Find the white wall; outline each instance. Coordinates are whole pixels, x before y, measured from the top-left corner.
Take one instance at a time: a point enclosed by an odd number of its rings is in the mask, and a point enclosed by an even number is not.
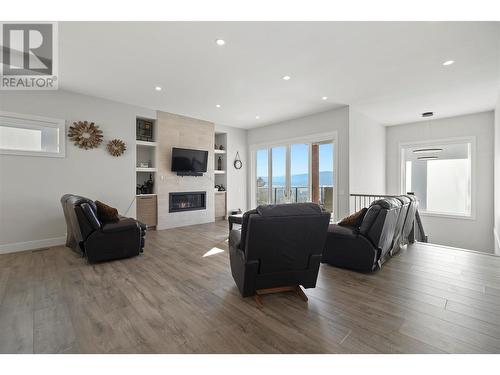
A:
[[[348,214],[349,209],[349,111],[347,106],[335,110],[319,113],[266,126],[248,130],[248,143],[249,147],[260,144],[277,142],[287,139],[303,137],[311,137],[317,134],[327,133],[337,131],[338,138],[336,147],[338,160],[337,165],[338,169],[336,179],[338,186],[338,203],[339,209],[336,217],[342,217]],[[252,205],[248,196],[248,206]],[[250,174],[247,181],[250,181]]]
[[[120,213],[135,217],[135,120],[137,115],[152,118],[156,118],[156,113],[150,110],[59,90],[39,92],[0,92],[0,110],[18,113],[65,119],[68,127],[74,121],[85,120],[94,121],[104,132],[104,141],[99,148],[85,151],[75,146],[70,142],[66,141],[66,158],[58,158],[0,155],[0,252],[16,251],[64,243],[66,227],[59,199],[65,193],[78,194],[105,202],[117,208]],[[120,138],[128,145],[124,155],[118,158],[109,155],[105,149],[105,142],[113,138]]]
[[[495,109],[494,142],[494,189],[495,193],[494,202],[494,223],[495,245],[495,253],[500,255],[500,95],[499,95]]]
[[[489,252],[493,252],[494,247],[493,234],[493,180],[494,124],[493,111],[474,114],[388,127],[386,129],[387,162],[386,166],[387,176],[386,186],[388,194],[399,194],[400,185],[399,176],[400,167],[399,162],[399,143],[404,142],[409,142],[470,136],[476,136],[476,159],[475,163],[476,173],[475,220],[465,219],[422,216],[424,228],[429,237],[429,242],[439,244],[468,249]]]
[[[351,106],[349,108],[349,189],[350,193],[369,194],[385,194],[386,190],[386,132],[385,127],[360,112],[355,108]],[[353,201],[351,198],[351,211],[353,211]]]
[[[235,210],[239,208],[243,211],[247,211],[247,182],[248,160],[247,130],[216,124],[215,127],[216,132],[226,133],[227,139],[227,205],[228,211]],[[243,165],[241,169],[234,168],[234,162],[237,152],[238,152]]]

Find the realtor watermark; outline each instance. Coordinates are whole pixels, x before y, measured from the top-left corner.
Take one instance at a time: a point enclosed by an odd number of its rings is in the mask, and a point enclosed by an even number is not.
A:
[[[51,22],[30,23],[26,22],[0,22],[0,40],[2,48],[0,70],[0,90],[56,90],[58,86],[58,36],[57,23]]]

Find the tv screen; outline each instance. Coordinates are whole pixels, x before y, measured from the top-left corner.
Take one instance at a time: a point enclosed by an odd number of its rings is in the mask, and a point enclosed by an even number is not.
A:
[[[176,172],[207,172],[208,151],[190,149],[176,148],[172,148],[172,160],[171,171]]]

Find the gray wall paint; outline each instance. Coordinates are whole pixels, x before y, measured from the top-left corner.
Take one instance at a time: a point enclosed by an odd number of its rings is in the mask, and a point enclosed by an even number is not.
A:
[[[337,216],[342,217],[348,214],[349,210],[349,109],[347,106],[342,108],[298,118],[258,128],[248,129],[248,146],[260,144],[278,142],[282,140],[291,138],[308,137],[318,134],[337,131],[338,135],[337,144],[338,169],[337,174],[339,212]],[[248,207],[250,208],[250,195],[248,198]],[[248,181],[250,181],[250,170],[248,176]]]
[[[494,248],[493,233],[493,180],[494,124],[493,111],[480,113],[395,126],[386,127],[387,161],[387,194],[399,194],[400,185],[399,176],[399,143],[404,142],[410,142],[459,137],[476,136],[476,158],[475,162],[476,174],[476,186],[475,207],[476,216],[475,220],[465,219],[423,216],[422,220],[430,242],[445,245],[462,248],[487,252],[493,252]]]
[[[386,190],[386,134],[385,127],[360,112],[355,107],[349,106],[349,187],[350,193],[369,194],[385,194]],[[353,204],[355,200],[351,199],[351,213],[354,209]]]
[[[4,111],[64,119],[68,127],[73,121],[84,120],[94,121],[104,131],[104,142],[99,148],[86,151],[74,146],[71,142],[66,141],[66,158],[59,158],[0,155],[0,252],[26,249],[62,243],[66,228],[59,200],[64,193],[75,193],[105,202],[117,208],[120,213],[135,217],[135,162],[135,121],[137,115],[155,118],[157,113],[146,109],[59,90],[39,92],[0,92],[0,109]],[[117,158],[108,154],[105,148],[105,142],[113,138],[120,138],[128,145],[127,149],[123,156]]]

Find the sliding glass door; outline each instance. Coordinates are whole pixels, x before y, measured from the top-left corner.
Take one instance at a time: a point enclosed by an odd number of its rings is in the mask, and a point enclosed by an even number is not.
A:
[[[261,149],[256,151],[256,205],[268,204],[270,202],[269,177],[269,149]]]
[[[312,165],[312,175],[316,177],[313,179],[312,188],[315,193],[315,197],[312,201],[320,204],[329,212],[333,212],[334,208],[334,146],[332,142],[313,143],[313,158],[315,162]]]
[[[332,141],[314,142],[293,143],[285,145],[279,145],[257,149],[255,155],[256,166],[255,171],[256,184],[255,191],[256,205],[265,204],[274,204],[300,202],[313,202],[323,205],[328,211],[333,212],[334,206],[334,145]]]
[[[289,199],[288,188],[289,188],[287,172],[287,147],[283,146],[278,147],[273,147],[271,150],[271,191],[272,195],[271,198],[271,202],[276,204],[285,203],[289,202],[288,197]]]
[[[310,191],[309,172],[310,168],[309,157],[310,152],[308,144],[292,144],[290,147],[290,202],[311,202]]]

